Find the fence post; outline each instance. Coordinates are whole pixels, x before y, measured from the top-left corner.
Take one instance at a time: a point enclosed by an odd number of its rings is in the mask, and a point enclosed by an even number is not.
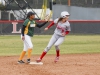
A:
[[[94,0],[92,0],[92,5],[94,2]]]
[[[86,5],[87,4],[87,0],[85,0]]]
[[[68,0],[68,6],[70,6],[70,0]]]

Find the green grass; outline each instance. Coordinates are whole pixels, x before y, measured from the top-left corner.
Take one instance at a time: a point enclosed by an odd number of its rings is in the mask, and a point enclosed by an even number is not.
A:
[[[65,40],[61,46],[60,44],[61,54],[76,53],[99,53],[100,51],[100,35],[67,35]],[[12,35],[3,35],[5,36],[0,36],[0,56],[13,55],[20,55],[20,54],[23,49],[23,43],[20,37],[20,35],[14,35],[16,36]],[[32,37],[32,41],[34,46],[32,54],[41,54],[41,53],[47,45],[51,37],[51,35],[34,35],[36,36]],[[48,53],[49,54],[55,54],[55,50],[54,45]]]

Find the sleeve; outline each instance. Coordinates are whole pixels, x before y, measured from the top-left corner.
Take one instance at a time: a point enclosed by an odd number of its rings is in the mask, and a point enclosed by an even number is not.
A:
[[[23,25],[22,27],[22,31],[21,32],[22,36],[24,36],[24,33],[26,26]]]
[[[71,31],[70,23],[68,21],[68,26],[66,27],[66,31]]]
[[[46,27],[49,29],[52,25],[53,26],[54,25],[54,21]]]
[[[58,18],[56,19],[51,23],[46,27],[49,28],[58,22]]]
[[[69,31],[67,31],[66,30],[65,35],[69,34]]]
[[[29,21],[27,20],[25,20],[23,24],[25,26],[27,26]]]
[[[58,18],[54,20],[55,25],[57,23],[59,18]]]
[[[41,24],[36,23],[36,25],[39,29],[40,28],[46,24],[47,23],[49,22],[47,21]]]
[[[69,33],[71,30],[70,23],[68,21],[68,27],[67,25],[65,35],[69,34]]]

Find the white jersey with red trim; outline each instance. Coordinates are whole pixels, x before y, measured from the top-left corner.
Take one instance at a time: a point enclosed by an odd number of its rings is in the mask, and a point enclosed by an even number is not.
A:
[[[56,28],[54,32],[59,35],[62,35],[62,33],[65,33],[66,31],[71,31],[70,23],[67,21],[65,23],[62,23],[61,21],[60,22],[58,22],[58,18],[54,20],[54,23],[58,26]],[[58,22],[58,23],[57,22]]]

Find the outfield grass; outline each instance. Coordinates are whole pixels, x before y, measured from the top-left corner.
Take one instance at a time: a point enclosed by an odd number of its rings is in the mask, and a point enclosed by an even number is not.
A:
[[[61,51],[61,54],[74,53],[99,53],[100,51],[100,35],[69,35],[67,36],[66,37],[66,38],[64,42],[60,47]],[[23,48],[23,43],[21,39],[20,40],[20,35],[15,35],[17,36],[11,35],[3,35],[5,36],[0,36],[0,53],[1,57],[3,54],[3,56],[10,55],[20,55],[21,52]],[[34,35],[36,36],[32,37],[32,41],[34,46],[32,54],[38,54],[40,55],[41,53],[47,45],[51,37],[51,35]],[[54,45],[48,53],[49,54],[55,54],[55,50]]]

